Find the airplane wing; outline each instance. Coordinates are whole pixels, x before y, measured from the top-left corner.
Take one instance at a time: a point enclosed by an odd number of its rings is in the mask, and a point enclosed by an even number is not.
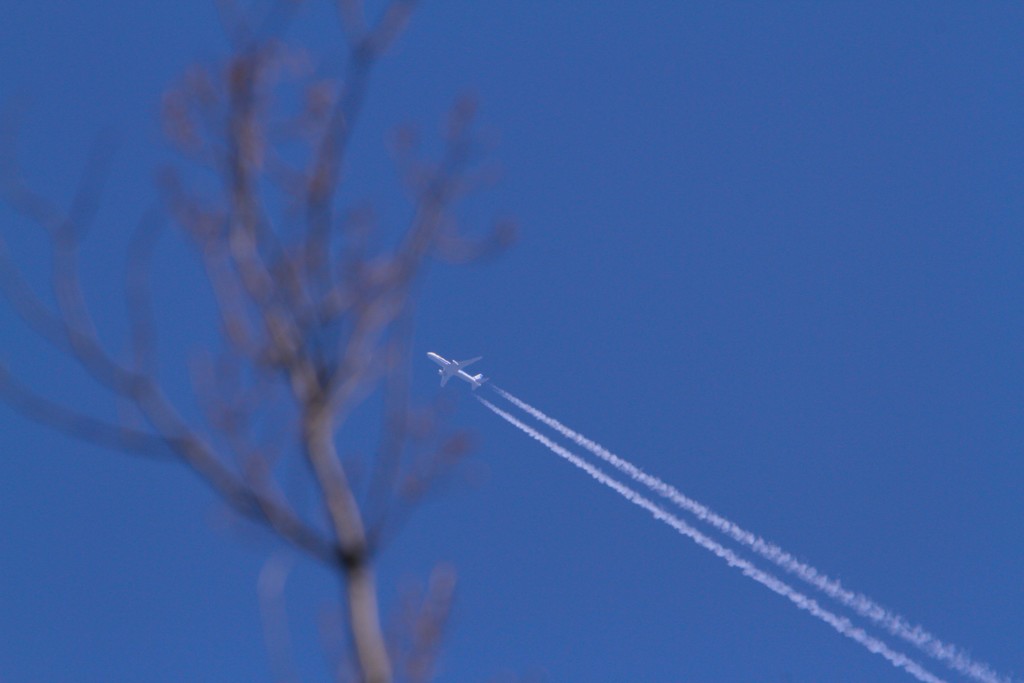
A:
[[[461,370],[476,362],[482,359],[482,355],[481,357],[477,357],[464,361],[458,361],[458,365]]]
[[[452,375],[442,375],[440,386],[444,387]]]

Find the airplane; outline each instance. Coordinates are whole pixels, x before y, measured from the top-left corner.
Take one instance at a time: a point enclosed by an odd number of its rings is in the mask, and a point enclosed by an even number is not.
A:
[[[426,356],[442,367],[438,371],[441,378],[441,386],[444,386],[451,377],[457,376],[471,384],[474,391],[482,385],[488,380],[482,374],[472,375],[468,374],[464,369],[470,365],[482,359],[482,357],[477,357],[463,361],[447,360],[434,352],[428,352]]]

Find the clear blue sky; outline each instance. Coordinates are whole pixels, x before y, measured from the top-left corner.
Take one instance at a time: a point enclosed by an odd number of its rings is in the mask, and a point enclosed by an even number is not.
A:
[[[1024,370],[1024,89],[1024,8],[1016,3],[424,2],[399,45],[377,72],[354,159],[355,190],[402,216],[384,144],[388,129],[413,120],[431,134],[455,95],[475,89],[504,174],[498,187],[465,207],[467,222],[512,213],[523,226],[518,244],[499,261],[466,269],[434,268],[424,286],[415,351],[486,357],[479,367],[496,382],[726,515],[1007,673],[1024,673],[1024,536],[1021,531]],[[389,605],[403,583],[441,561],[454,563],[460,579],[456,615],[442,659],[442,680],[478,681],[513,672],[559,681],[912,681],[658,523],[501,422],[452,384],[457,423],[475,430],[481,446],[448,494],[425,506],[382,558],[380,584]],[[187,471],[82,446],[28,424],[0,405],[0,681],[270,681],[256,598],[256,580],[269,546],[260,534],[225,531],[223,512]],[[30,104],[19,148],[33,182],[66,199],[97,130],[112,126],[121,134],[120,152],[85,268],[90,295],[113,339],[125,328],[118,298],[124,234],[154,197],[151,169],[168,156],[154,118],[163,89],[185,65],[225,52],[212,2],[67,4],[43,0],[6,6],[0,28],[0,102],[17,96]],[[172,238],[157,263],[171,393],[186,397],[188,384],[174,364],[209,339],[203,282],[186,246]],[[110,409],[72,368],[43,350],[0,308],[0,351],[25,380],[99,412]],[[287,586],[296,648],[309,681],[326,676],[314,623],[337,597],[331,576],[300,563]],[[0,207],[0,228],[45,286],[41,244],[7,207]],[[331,11],[316,4],[302,15],[294,36],[340,56]],[[417,396],[439,391],[426,359],[415,365]]]

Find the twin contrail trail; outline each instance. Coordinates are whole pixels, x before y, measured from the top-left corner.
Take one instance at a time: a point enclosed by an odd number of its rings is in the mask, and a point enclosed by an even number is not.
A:
[[[692,527],[681,519],[667,512],[632,489],[603,473],[592,465],[478,395],[478,400],[494,413],[542,444],[553,452],[584,471],[600,483],[612,489],[634,504],[646,510],[656,519],[665,523],[681,534],[689,538],[750,578],[789,600],[800,609],[804,610],[830,626],[844,636],[860,644],[870,652],[880,655],[896,667],[906,671],[923,683],[946,683],[943,679],[937,677],[905,654],[893,650],[883,642],[869,635],[863,630],[853,625],[849,620],[821,607],[816,601],[797,591],[776,577],[759,569],[750,562]]]
[[[920,626],[909,624],[907,620],[880,605],[865,595],[848,590],[837,581],[823,574],[813,567],[797,559],[777,546],[742,528],[700,503],[686,496],[674,487],[649,474],[506,391],[492,386],[500,395],[514,405],[645,486],[706,522],[719,531],[796,576],[845,606],[882,627],[892,634],[909,642],[926,654],[942,662],[951,668],[982,683],[1011,683],[1010,679],[1000,675],[985,664],[974,660],[955,646],[943,642]]]

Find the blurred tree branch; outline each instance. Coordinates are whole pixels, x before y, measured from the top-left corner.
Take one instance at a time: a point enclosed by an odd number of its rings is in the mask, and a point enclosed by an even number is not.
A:
[[[428,680],[450,604],[455,575],[449,570],[436,575],[401,644],[388,645],[381,619],[373,561],[382,541],[428,488],[468,447],[465,435],[440,433],[438,406],[411,409],[408,382],[415,284],[431,257],[460,263],[493,254],[511,241],[511,226],[500,223],[484,238],[470,239],[459,231],[451,208],[471,187],[476,151],[472,131],[475,108],[471,100],[458,101],[449,118],[442,158],[433,164],[420,160],[408,137],[400,138],[397,159],[413,203],[411,220],[392,250],[372,249],[375,220],[365,209],[337,211],[346,155],[375,64],[400,35],[414,8],[409,0],[390,1],[377,21],[369,22],[360,0],[337,0],[336,8],[349,49],[342,83],[315,79],[309,56],[282,38],[302,2],[282,0],[261,17],[229,0],[216,2],[233,50],[220,68],[195,66],[165,95],[163,115],[166,133],[190,164],[184,171],[168,167],[160,174],[161,205],[140,221],[128,246],[125,290],[129,327],[127,361],[104,347],[79,276],[81,242],[96,217],[113,147],[109,137],[99,137],[68,210],[63,210],[25,183],[14,154],[15,125],[5,125],[2,192],[10,205],[49,239],[55,307],[34,292],[0,236],[0,289],[27,327],[83,368],[96,384],[142,419],[102,419],[66,406],[23,384],[0,363],[0,396],[26,417],[77,439],[135,454],[174,457],[189,465],[235,512],[262,524],[296,549],[337,571],[342,580],[356,676],[367,683]],[[157,312],[150,299],[152,264],[158,239],[168,218],[194,245],[205,270],[219,318],[223,344],[211,372],[195,372],[195,390],[206,413],[205,425],[188,423],[157,377]],[[359,495],[336,448],[336,438],[359,405],[378,391],[384,400],[381,439],[367,495]],[[277,459],[291,455],[306,461],[330,530],[305,520],[275,479]],[[283,569],[269,564],[260,582],[265,618],[282,613]],[[262,444],[254,426],[271,424],[296,438],[295,448]],[[283,636],[278,626],[266,625],[279,651]],[[287,231],[288,217],[300,216],[304,229]],[[218,179],[216,188],[194,180],[204,174]],[[295,99],[300,103],[298,114],[281,113]],[[278,652],[275,668],[287,670]]]

